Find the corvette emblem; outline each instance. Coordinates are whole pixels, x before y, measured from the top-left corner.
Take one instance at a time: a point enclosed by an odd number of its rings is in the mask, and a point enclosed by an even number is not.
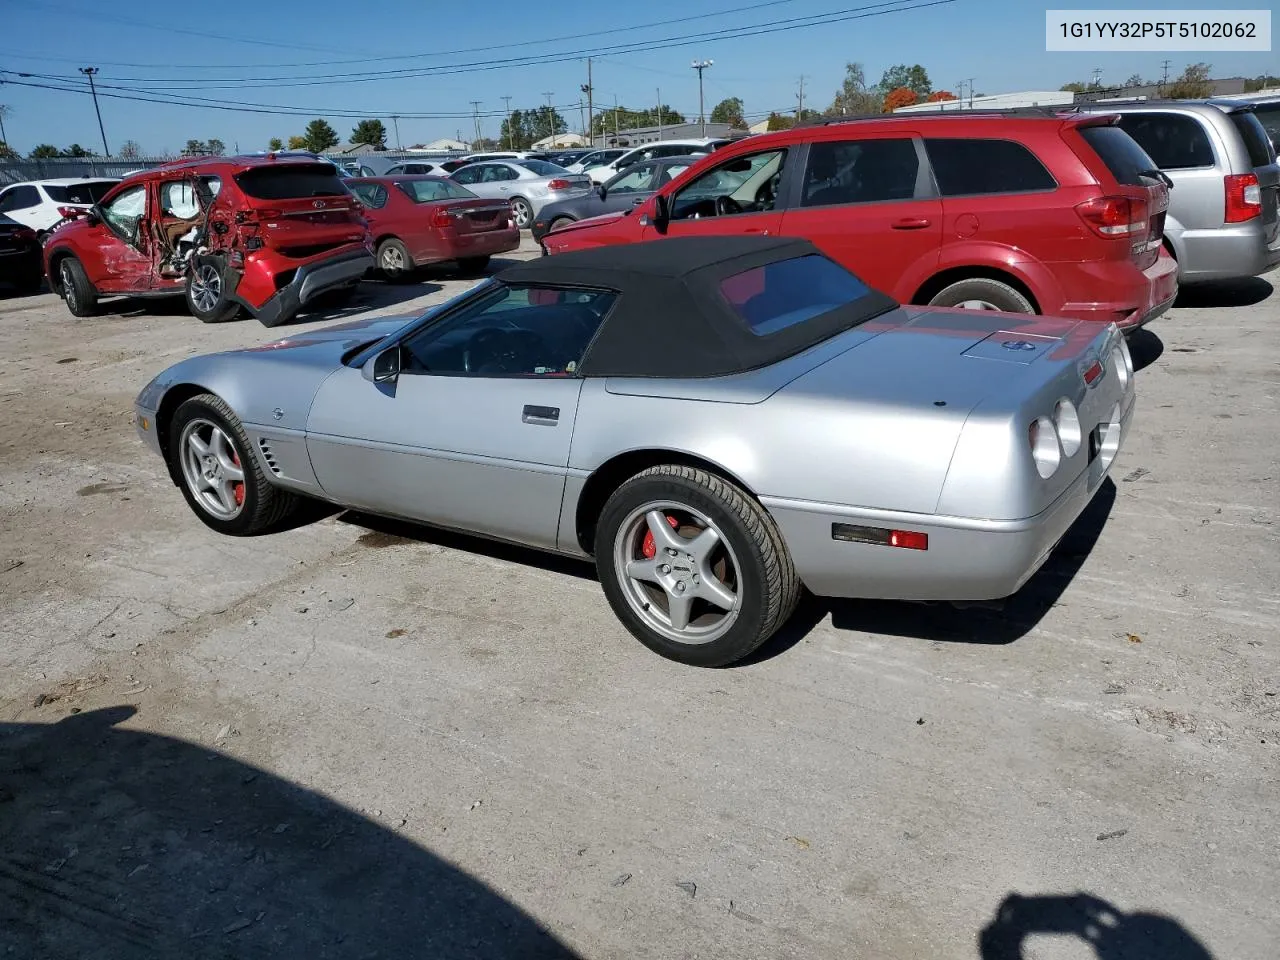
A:
[[[1003,341],[1002,345],[1005,349],[1021,351],[1036,350],[1036,345],[1030,342],[1021,340],[1011,340],[1009,341]]]

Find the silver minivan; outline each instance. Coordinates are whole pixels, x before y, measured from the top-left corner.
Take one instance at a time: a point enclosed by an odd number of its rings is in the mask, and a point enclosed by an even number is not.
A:
[[[1276,152],[1251,102],[1225,99],[1206,100],[1159,100],[1094,103],[1080,107],[1091,112],[1120,114],[1120,125],[1149,154],[1173,185],[1163,238],[1179,265],[1179,284],[1266,273],[1280,262],[1280,176]]]

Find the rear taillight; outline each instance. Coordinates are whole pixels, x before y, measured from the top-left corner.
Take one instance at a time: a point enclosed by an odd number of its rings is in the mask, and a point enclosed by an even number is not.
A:
[[[1224,177],[1225,197],[1225,222],[1230,223],[1245,222],[1261,215],[1261,193],[1258,177],[1252,173],[1246,174],[1228,175]]]
[[[1148,207],[1146,201],[1125,197],[1100,197],[1082,203],[1076,206],[1077,213],[1098,235],[1108,238],[1120,238],[1145,234],[1149,228]]]
[[[452,222],[452,217],[449,211],[444,208],[437,208],[434,212],[431,219],[431,226],[438,228],[444,228],[450,226]]]
[[[83,215],[86,212],[81,208],[69,206],[63,206],[58,208],[58,212],[61,217],[65,219],[75,219]]]
[[[547,189],[551,191],[557,191],[566,190],[570,188],[572,184],[569,180],[561,178],[551,179],[547,185]]]

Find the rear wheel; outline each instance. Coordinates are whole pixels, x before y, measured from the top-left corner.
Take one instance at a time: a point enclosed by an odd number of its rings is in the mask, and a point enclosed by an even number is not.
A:
[[[532,221],[533,217],[532,207],[527,200],[521,197],[516,197],[511,200],[511,205],[517,227],[521,229],[527,228]]]
[[[598,523],[595,546],[597,568],[606,597],[618,618],[642,643],[664,657],[691,665],[712,667],[728,665],[752,653],[790,617],[800,596],[800,581],[774,521],[753,498],[727,480],[698,468],[667,464],[648,469],[625,482],[607,501]]]
[[[294,496],[271,485],[250,453],[249,440],[239,420],[221,398],[213,394],[202,394],[188,400],[178,407],[168,429],[170,467],[193,511],[210,528],[228,535],[245,536],[268,532],[296,509],[299,501]]]
[[[88,317],[97,314],[98,300],[97,292],[88,279],[83,267],[75,257],[67,256],[59,261],[57,269],[61,293],[70,313],[77,317]]]
[[[377,267],[385,279],[394,282],[402,281],[408,278],[414,271],[414,262],[405,244],[397,239],[391,238],[382,241],[377,251]]]
[[[186,299],[188,308],[193,316],[205,323],[218,323],[232,320],[239,312],[240,306],[227,298],[223,279],[221,259],[205,256],[194,261],[186,281]]]
[[[953,307],[965,309],[999,311],[1013,313],[1036,314],[1036,310],[1030,300],[1014,287],[1001,281],[984,277],[976,277],[954,283],[939,291],[929,302],[930,306]]]

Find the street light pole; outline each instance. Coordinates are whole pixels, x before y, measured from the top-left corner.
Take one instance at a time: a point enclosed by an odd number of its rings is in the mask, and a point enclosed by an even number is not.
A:
[[[704,109],[703,71],[713,65],[714,61],[710,60],[698,61],[696,60],[692,62],[692,68],[698,72],[699,82],[699,118],[701,126],[701,134],[705,139],[706,131],[706,123]]]
[[[99,72],[98,68],[90,66],[79,68],[80,72],[88,77],[91,89],[91,93],[93,100],[102,138],[104,150],[104,157],[109,157],[110,155],[104,128],[96,95],[96,89],[94,83],[94,75]]]
[[[403,153],[403,148],[398,125],[398,115],[392,115],[393,122],[396,136],[397,150]]]

